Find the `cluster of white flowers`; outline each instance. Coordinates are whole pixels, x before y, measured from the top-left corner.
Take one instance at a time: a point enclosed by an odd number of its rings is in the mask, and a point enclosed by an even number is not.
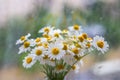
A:
[[[28,34],[26,36],[22,36],[19,40],[17,40],[16,44],[19,45],[17,44],[21,45],[19,49],[18,55],[19,54],[24,53],[28,53],[28,54],[23,61],[23,65],[25,68],[29,68],[33,66],[36,62],[37,61],[39,61],[41,65],[47,64],[51,66],[55,66],[55,71],[58,72],[64,71],[68,69],[67,68],[64,64],[70,65],[72,70],[74,70],[78,72],[78,70],[82,62],[81,58],[95,49],[103,53],[107,51],[109,47],[109,46],[105,40],[104,42],[104,38],[100,36],[96,36],[93,38],[89,37],[86,32],[85,34],[81,28],[81,26],[76,25],[68,27],[68,30],[65,30],[55,29],[55,27],[48,26],[41,29],[40,28],[39,33],[43,34],[42,35],[42,36],[43,37],[39,36],[35,39],[30,39],[28,38],[32,35]],[[63,64],[60,63],[62,62]]]

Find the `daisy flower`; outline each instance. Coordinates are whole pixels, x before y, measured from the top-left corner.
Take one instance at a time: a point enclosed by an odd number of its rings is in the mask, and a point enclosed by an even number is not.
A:
[[[48,64],[52,66],[55,66],[55,64],[54,60],[49,58],[48,55],[45,54],[44,56],[39,58],[39,59],[40,64],[44,64],[42,65],[47,64]]]
[[[62,29],[62,34],[68,34],[70,32],[68,30],[64,29],[63,31]]]
[[[35,55],[31,54],[28,55],[28,57],[27,55],[23,61],[23,65],[25,68],[29,68],[33,66],[35,63],[36,62]]]
[[[34,40],[32,39],[25,41],[21,47],[20,46],[18,54],[20,54],[24,52],[30,51],[32,49],[29,47],[33,46],[31,47],[35,46]]]
[[[79,48],[73,45],[72,47],[71,45],[71,53],[74,57],[74,55],[80,56],[84,55],[85,50],[81,48]]]
[[[45,27],[39,30],[39,33],[48,33],[54,29],[54,27],[48,26],[46,27]]]
[[[83,44],[83,48],[87,51],[90,52],[93,50],[92,41],[93,41],[92,38],[89,37],[88,36]]]
[[[78,35],[77,38],[78,41],[82,43],[83,41],[84,43],[85,39],[82,35]]]
[[[86,42],[85,45],[85,49],[89,52],[91,52],[93,50],[92,43],[88,42]]]
[[[59,65],[56,65],[55,70],[56,73],[60,73],[61,72],[66,71],[65,65],[61,64],[57,64]]]
[[[26,36],[21,36],[21,37],[18,41],[17,39],[16,45],[19,44],[20,44],[27,40],[31,35],[29,32]]]
[[[49,45],[49,43],[48,42],[44,42],[43,44],[42,42],[42,46],[47,49],[48,49]]]
[[[88,42],[92,42],[94,40],[90,37],[88,37],[87,40]]]
[[[83,49],[82,48],[84,47],[84,43],[78,42],[74,44],[75,47]]]
[[[63,50],[68,50],[68,45],[64,43],[63,44]]]
[[[80,68],[80,65],[76,64],[75,63],[72,67],[72,70],[76,72],[74,73],[78,73]]]
[[[81,34],[76,34],[75,36],[76,38],[75,39],[80,42],[82,43],[86,41],[87,41],[88,36],[87,33],[79,33]]]
[[[72,26],[68,27],[68,28],[71,33],[69,34],[77,35],[75,34],[80,34],[82,31],[81,26],[77,25]]]
[[[47,41],[47,39],[45,38],[41,38],[37,37],[34,41],[34,43],[38,46],[40,46],[40,43],[42,47],[42,43],[48,42]]]
[[[63,42],[63,46],[62,44],[63,48],[61,49],[65,50],[66,53],[70,53],[70,48],[68,44]]]
[[[63,32],[59,29],[57,29],[52,31],[49,33],[50,37],[51,35],[53,39],[60,38],[62,39],[62,36],[60,34]]]
[[[35,42],[35,44],[37,44],[41,42],[41,38],[39,37],[38,37],[34,40]]]
[[[48,33],[44,33],[41,35],[45,38],[48,38],[49,36],[49,34]]]
[[[44,47],[42,46],[38,46],[40,47],[36,47],[30,52],[33,54],[35,54],[37,59],[38,59],[44,56],[45,55],[45,51],[46,51]]]
[[[82,37],[85,39],[89,38],[88,37],[87,33],[82,33]]]
[[[50,58],[51,59],[55,59],[59,60],[64,56],[65,52],[62,48],[63,48],[63,47],[61,42],[54,42],[56,43],[51,43],[49,44],[47,53]]]
[[[107,51],[109,47],[108,43],[105,41],[104,42],[104,38],[99,36],[97,36],[93,38],[93,45],[96,49],[97,47],[97,50],[101,51],[103,53]]]

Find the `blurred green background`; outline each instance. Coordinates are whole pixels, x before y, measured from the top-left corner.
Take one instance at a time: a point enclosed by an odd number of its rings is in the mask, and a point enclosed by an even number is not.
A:
[[[20,36],[25,35],[28,33],[31,33],[33,38],[39,36],[38,31],[41,28],[47,25],[51,25],[62,29],[75,24],[82,25],[84,29],[88,30],[86,29],[90,30],[90,35],[93,36],[97,34],[102,34],[108,42],[110,46],[110,50],[114,50],[119,49],[120,45],[120,0],[73,0],[68,1],[60,0],[62,1],[52,0],[29,0],[31,1],[25,0],[25,4],[20,3],[17,1],[12,0],[7,2],[7,0],[1,0],[0,4],[0,9],[2,16],[1,14],[0,27],[0,68],[12,66],[22,67],[22,61],[23,57],[17,54],[18,50],[18,46],[15,45],[16,41],[16,40],[20,38]],[[27,10],[22,10],[22,9],[26,9]],[[20,5],[17,6],[17,4],[18,4]],[[97,56],[96,60],[98,58]],[[12,5],[15,4],[16,4],[16,5]],[[2,12],[3,10],[3,14]]]

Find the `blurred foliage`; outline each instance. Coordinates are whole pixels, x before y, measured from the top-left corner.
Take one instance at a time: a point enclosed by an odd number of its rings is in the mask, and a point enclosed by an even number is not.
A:
[[[97,1],[99,2],[96,2],[96,3],[92,5],[93,6],[89,8],[91,8],[90,11],[91,9],[90,13],[86,18],[86,20],[88,24],[93,23],[97,23],[101,24],[105,27],[106,31],[105,36],[107,40],[107,42],[108,40],[111,47],[112,45],[112,49],[114,47],[118,47],[120,43],[120,36],[117,35],[120,35],[120,28],[119,30],[120,26],[120,15],[115,16],[113,17],[112,13],[111,15],[112,9],[114,12],[114,9],[117,9],[115,11],[118,11],[119,13],[120,5],[119,7],[120,3],[118,3],[115,5],[109,5],[109,7],[107,8],[105,3],[101,2]]]
[[[5,43],[7,42],[5,41],[5,35],[6,35],[5,29],[4,28],[1,28],[1,31],[0,31],[0,64],[2,64],[3,60],[4,57],[3,57],[5,52]],[[2,66],[0,65],[0,66]]]

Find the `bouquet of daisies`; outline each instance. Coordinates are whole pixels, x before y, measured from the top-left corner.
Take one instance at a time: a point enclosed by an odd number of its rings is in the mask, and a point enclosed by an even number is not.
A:
[[[32,39],[30,38],[31,34],[29,33],[25,36],[21,36],[21,38],[16,42],[17,46],[18,44],[20,45],[18,54],[27,53],[28,55],[24,58],[23,62],[23,66],[26,68],[31,68],[38,60],[42,67],[41,71],[45,73],[47,77],[47,80],[64,80],[64,78],[68,72],[72,70],[76,72],[79,72],[79,69],[82,64],[82,58],[91,53],[91,51],[96,50],[101,51],[99,52],[104,53],[108,50],[109,46],[105,40],[104,42],[104,38],[100,36],[97,36],[93,37],[93,38],[88,36],[88,34],[83,32],[82,27],[78,25],[76,25],[68,27],[68,30],[63,30],[57,29],[54,27],[48,26],[43,28],[39,30],[39,33],[43,35],[41,36],[36,37],[38,38]]]

